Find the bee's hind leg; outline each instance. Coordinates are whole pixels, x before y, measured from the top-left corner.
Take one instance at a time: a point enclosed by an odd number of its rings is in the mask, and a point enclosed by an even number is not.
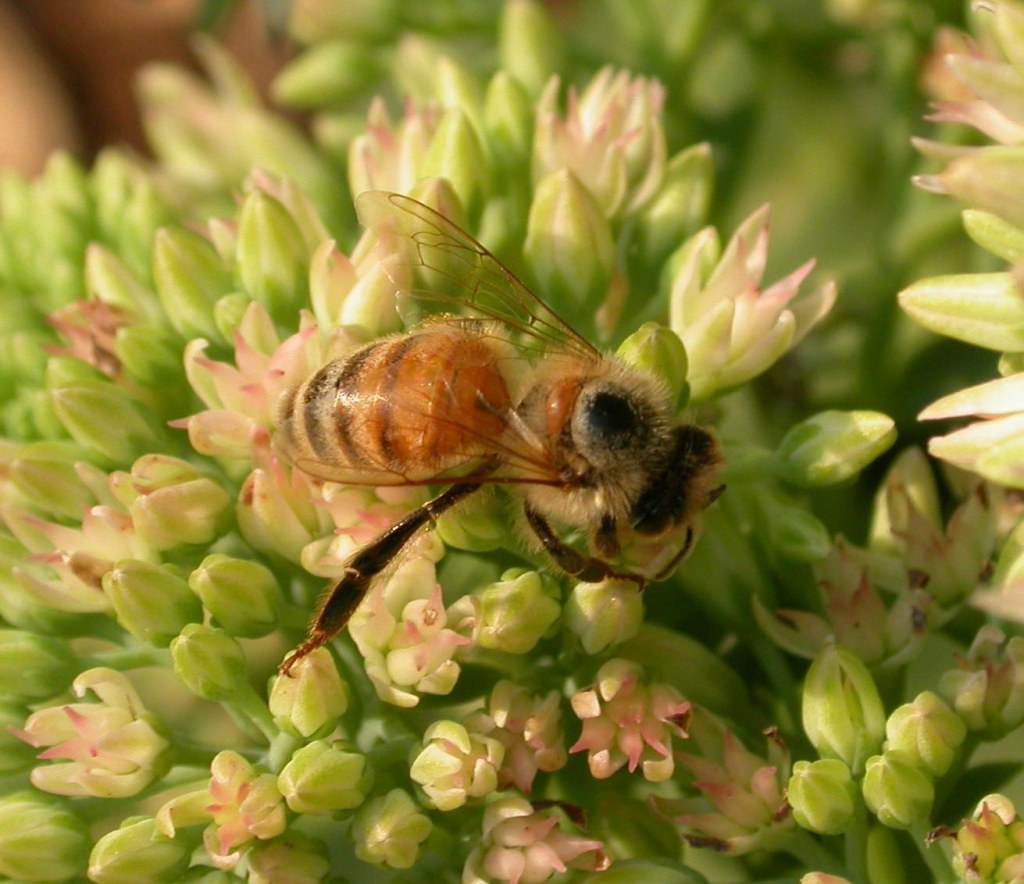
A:
[[[561,570],[582,582],[594,583],[611,578],[626,580],[636,583],[639,589],[643,589],[647,579],[639,574],[615,571],[609,563],[591,556],[585,556],[563,542],[540,514],[527,505],[525,509],[525,516],[530,527],[545,549]]]
[[[286,657],[279,668],[280,673],[287,676],[296,663],[313,651],[327,643],[344,628],[376,578],[423,526],[433,521],[449,508],[479,488],[479,484],[464,483],[450,486],[445,492],[416,509],[356,553],[350,561],[343,576],[324,596],[311,625],[306,639]]]

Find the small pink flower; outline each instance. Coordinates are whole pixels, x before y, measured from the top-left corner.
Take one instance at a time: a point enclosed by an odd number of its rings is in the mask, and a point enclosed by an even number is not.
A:
[[[14,731],[16,736],[34,747],[49,747],[38,756],[40,760],[57,763],[37,766],[31,773],[32,785],[42,790],[62,795],[122,798],[137,794],[158,776],[170,745],[160,732],[158,722],[146,711],[133,687],[124,675],[111,669],[95,668],[81,673],[72,685],[79,698],[92,691],[100,701],[95,703],[74,703],[42,709],[29,717],[23,730]]]
[[[785,792],[790,772],[790,760],[788,751],[774,730],[768,731],[768,759],[760,757],[748,751],[737,738],[708,713],[701,710],[692,717],[691,737],[701,754],[679,752],[676,757],[695,777],[693,784],[715,808],[713,813],[691,813],[683,802],[657,800],[656,806],[683,827],[688,839],[695,845],[708,846],[738,855],[757,849],[767,837],[780,830],[793,827],[793,822]]]
[[[524,688],[510,681],[502,680],[496,684],[491,694],[487,711],[474,714],[466,723],[470,731],[481,733],[500,742],[505,747],[505,758],[498,772],[500,789],[511,785],[528,794],[538,771],[551,772],[561,769],[567,762],[559,694],[553,690],[543,697],[534,696]]]
[[[648,781],[661,782],[673,774],[672,736],[687,738],[686,728],[691,706],[670,686],[663,684],[648,685],[643,682],[643,670],[638,664],[622,659],[613,659],[598,670],[595,688],[579,692],[570,700],[573,710],[583,723],[582,734],[569,752],[587,751],[591,774],[598,779],[609,778],[625,765],[631,774],[639,767]]]
[[[570,870],[603,871],[611,865],[602,842],[568,833],[560,827],[557,812],[550,810],[538,811],[525,799],[513,797],[498,800],[488,806],[483,815],[483,839],[470,855],[463,870],[462,884],[539,884]]]
[[[235,752],[225,751],[218,754],[211,763],[211,777],[207,787],[175,797],[163,805],[156,815],[157,825],[167,837],[174,837],[177,828],[209,823],[203,834],[204,845],[214,865],[222,869],[233,869],[243,854],[240,848],[254,839],[269,840],[281,834],[286,826],[286,814],[283,800],[273,774],[259,774],[250,763]]]

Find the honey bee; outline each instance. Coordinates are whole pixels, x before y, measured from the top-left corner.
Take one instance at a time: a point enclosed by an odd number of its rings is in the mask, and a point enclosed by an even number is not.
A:
[[[282,663],[282,672],[343,629],[375,579],[422,528],[486,485],[502,485],[518,497],[529,533],[564,573],[588,583],[616,576],[644,585],[645,576],[616,570],[610,561],[619,555],[624,535],[654,538],[685,532],[681,549],[655,579],[668,575],[690,549],[695,518],[725,489],[714,482],[723,458],[713,435],[696,425],[675,423],[668,389],[653,377],[599,351],[550,309],[490,252],[450,220],[415,199],[394,193],[369,191],[356,200],[361,223],[405,253],[392,275],[399,312],[418,321],[408,333],[380,339],[323,366],[283,399],[276,439],[279,450],[295,467],[320,480],[368,486],[446,486],[444,490],[352,555],[338,583],[324,596],[304,642]],[[582,553],[561,539],[552,524],[588,532],[589,554]]]

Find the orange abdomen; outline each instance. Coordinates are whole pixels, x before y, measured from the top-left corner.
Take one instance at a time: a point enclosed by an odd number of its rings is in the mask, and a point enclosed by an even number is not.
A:
[[[493,350],[479,337],[465,332],[450,330],[418,333],[373,344],[350,356],[337,376],[337,394],[332,418],[334,431],[350,465],[387,465],[441,469],[457,460],[494,450],[487,440],[499,440],[506,430],[507,415],[511,404],[508,388]]]

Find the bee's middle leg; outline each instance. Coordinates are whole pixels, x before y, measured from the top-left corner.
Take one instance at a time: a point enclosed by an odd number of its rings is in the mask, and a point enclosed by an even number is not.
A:
[[[467,483],[452,486],[440,495],[424,504],[358,551],[349,562],[344,575],[324,596],[311,625],[306,639],[281,664],[279,671],[286,676],[298,661],[329,641],[343,629],[365,596],[372,582],[387,566],[420,529],[437,518],[456,503],[481,486]]]
[[[527,504],[525,511],[527,522],[545,549],[561,570],[582,582],[593,583],[612,578],[632,581],[642,590],[647,579],[638,574],[617,571],[608,563],[595,557],[583,555],[562,541],[544,518]]]

